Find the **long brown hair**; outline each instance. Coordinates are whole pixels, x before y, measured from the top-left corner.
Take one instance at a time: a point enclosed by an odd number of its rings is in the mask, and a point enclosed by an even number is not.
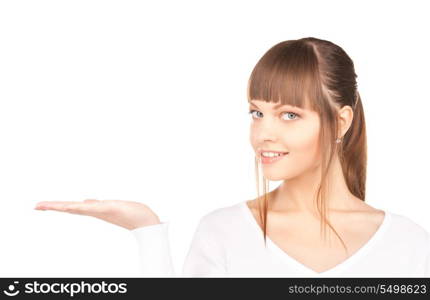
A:
[[[270,48],[259,60],[253,70],[248,81],[247,94],[248,101],[257,99],[268,102],[287,104],[316,111],[320,117],[320,131],[319,140],[322,157],[321,166],[321,180],[317,192],[317,205],[321,218],[320,229],[324,228],[324,234],[327,225],[334,231],[347,251],[346,245],[326,218],[326,203],[327,191],[329,183],[327,174],[332,166],[333,157],[337,151],[347,186],[352,194],[365,202],[365,190],[367,155],[366,132],[364,114],[361,99],[357,88],[356,75],[353,62],[343,49],[332,42],[312,37],[307,37],[300,39],[283,41]],[[256,156],[257,201],[260,220],[263,228],[264,240],[266,244],[268,197],[269,182],[263,177],[263,195],[260,197],[259,164]],[[337,109],[347,105],[351,106],[353,113],[353,121],[340,143],[336,143],[339,126],[337,118]]]

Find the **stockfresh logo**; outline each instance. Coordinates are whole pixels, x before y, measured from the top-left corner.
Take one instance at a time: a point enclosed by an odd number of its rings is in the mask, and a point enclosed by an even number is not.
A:
[[[7,286],[9,287],[5,290],[3,290],[3,293],[8,296],[14,296],[18,295],[20,291],[17,288],[18,283],[19,285],[19,281],[14,281],[14,283]]]

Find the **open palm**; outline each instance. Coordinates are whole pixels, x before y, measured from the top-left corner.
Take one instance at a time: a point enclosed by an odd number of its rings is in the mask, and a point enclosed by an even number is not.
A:
[[[37,203],[35,209],[38,210],[51,210],[94,217],[130,230],[141,227],[142,227],[161,223],[158,217],[147,205],[138,202],[121,200],[105,200],[87,199],[83,201],[43,201]]]

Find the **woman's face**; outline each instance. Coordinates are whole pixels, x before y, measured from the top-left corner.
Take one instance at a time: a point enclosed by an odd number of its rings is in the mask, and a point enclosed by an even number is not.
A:
[[[319,166],[321,157],[319,149],[318,140],[320,127],[318,114],[313,111],[287,105],[282,106],[278,103],[269,103],[259,100],[252,100],[250,104],[251,121],[250,132],[250,140],[257,157],[261,161],[261,150],[272,151],[289,152],[280,159],[272,163],[266,164],[262,163],[262,171],[265,178],[272,181],[287,180],[304,174],[309,171],[313,170]]]

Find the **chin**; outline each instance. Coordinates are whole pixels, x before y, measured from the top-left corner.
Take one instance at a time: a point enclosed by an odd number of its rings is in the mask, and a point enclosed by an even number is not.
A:
[[[285,169],[276,171],[276,169],[272,169],[263,167],[262,173],[264,177],[268,180],[273,181],[279,181],[290,180],[300,175],[302,171],[300,170],[291,170]]]
[[[263,176],[264,176],[266,180],[274,181],[278,181],[285,180],[289,179],[289,176],[285,174],[275,174],[272,172],[263,172]]]

